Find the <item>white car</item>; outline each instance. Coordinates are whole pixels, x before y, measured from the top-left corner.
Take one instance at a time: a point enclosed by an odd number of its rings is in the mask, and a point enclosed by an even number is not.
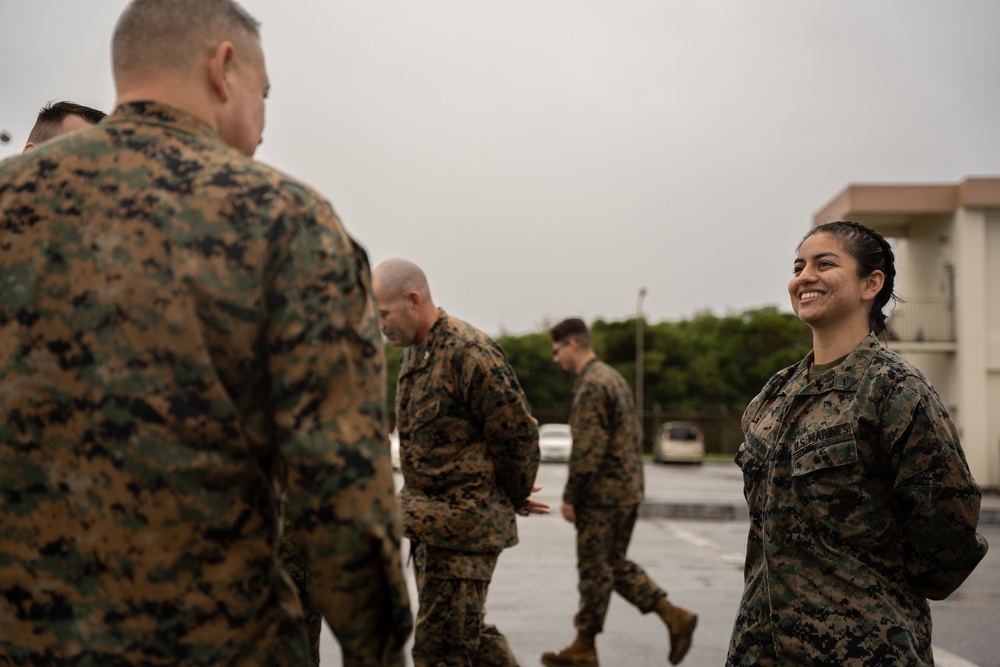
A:
[[[539,445],[541,461],[555,461],[564,462],[569,461],[572,448],[572,436],[569,424],[547,423],[539,426]]]
[[[704,438],[701,430],[697,424],[689,422],[667,422],[661,426],[653,445],[653,458],[656,463],[682,462],[699,464],[703,462],[705,454]]]
[[[390,454],[393,470],[400,470],[401,466],[400,457],[400,442],[398,429],[394,429],[390,434],[389,438],[390,448]]]

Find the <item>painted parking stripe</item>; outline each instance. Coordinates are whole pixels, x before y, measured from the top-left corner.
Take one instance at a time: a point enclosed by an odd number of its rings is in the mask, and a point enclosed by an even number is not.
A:
[[[738,568],[743,569],[745,554],[737,553],[718,543],[681,527],[677,522],[665,519],[654,519],[653,521],[667,531],[692,545],[697,546],[715,552],[726,562],[734,565]],[[932,646],[935,662],[935,667],[981,667],[937,646]]]
[[[738,569],[742,569],[744,565],[744,554],[735,552],[720,544],[714,541],[682,528],[677,522],[665,519],[653,519],[656,523],[669,532],[689,543],[715,552],[726,562],[735,565]]]

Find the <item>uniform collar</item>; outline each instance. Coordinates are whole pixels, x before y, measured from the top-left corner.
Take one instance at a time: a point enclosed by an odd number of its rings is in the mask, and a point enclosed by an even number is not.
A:
[[[809,382],[802,388],[801,393],[808,394],[817,394],[832,390],[855,390],[865,372],[871,364],[881,345],[875,333],[871,333],[857,345],[838,366]],[[814,358],[814,352],[812,351],[799,364],[796,368],[796,375],[800,375],[803,383],[807,383],[808,369]]]
[[[590,359],[576,377],[573,388],[573,393],[575,394],[577,390],[581,385],[586,375],[592,370],[596,368],[600,361],[599,357],[595,356]]]
[[[445,321],[449,318],[443,308],[438,308],[438,315],[423,341],[409,347],[404,351],[405,365],[404,373],[415,371],[428,364],[435,355],[435,349],[438,345],[441,333],[446,327]]]
[[[579,374],[581,377],[591,369],[595,367],[597,363],[601,360],[596,355],[587,362]]]
[[[122,123],[139,123],[149,125],[156,125],[180,132],[189,134],[225,145],[217,130],[206,121],[178,108],[162,103],[150,101],[135,101],[121,104],[101,123],[101,127]]]

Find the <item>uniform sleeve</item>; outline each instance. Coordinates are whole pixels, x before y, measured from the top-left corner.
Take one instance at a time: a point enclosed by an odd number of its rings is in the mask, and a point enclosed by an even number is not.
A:
[[[981,493],[970,472],[954,425],[932,391],[921,392],[901,386],[890,403],[885,419],[889,427],[894,462],[896,466],[895,492],[903,509],[903,526],[907,541],[907,577],[914,589],[928,599],[943,599],[956,590],[984,557],[988,546],[985,539],[977,533]]]
[[[607,452],[610,441],[609,415],[600,385],[592,382],[584,382],[575,397],[571,417],[571,425],[573,444],[569,466],[569,473],[562,500],[574,506],[586,500],[586,492],[593,477],[597,472]]]
[[[265,339],[274,409],[275,437],[288,469],[288,514],[295,524],[307,556],[312,600],[330,625],[342,647],[345,666],[403,665],[402,649],[413,625],[400,553],[401,532],[387,445],[385,418],[384,361],[372,297],[366,253],[350,239],[327,204],[317,204],[308,213],[280,222],[276,234],[283,236],[268,268],[270,288]]]
[[[469,391],[466,398],[482,427],[488,453],[496,472],[497,481],[515,508],[521,508],[530,494],[537,474],[540,458],[537,426],[529,411],[526,399],[515,374],[501,351],[472,345],[464,358],[461,387]]]

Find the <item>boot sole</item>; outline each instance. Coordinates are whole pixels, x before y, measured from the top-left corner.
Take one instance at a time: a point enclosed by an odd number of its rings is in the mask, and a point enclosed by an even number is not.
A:
[[[547,667],[599,667],[599,663],[597,661],[573,662],[559,662],[550,660],[543,656],[540,660],[541,663]]]
[[[679,664],[687,654],[691,646],[693,639],[693,633],[697,625],[698,618],[698,614],[692,614],[684,623],[680,633],[671,634],[671,645],[672,649],[668,658],[669,662],[673,665]]]

